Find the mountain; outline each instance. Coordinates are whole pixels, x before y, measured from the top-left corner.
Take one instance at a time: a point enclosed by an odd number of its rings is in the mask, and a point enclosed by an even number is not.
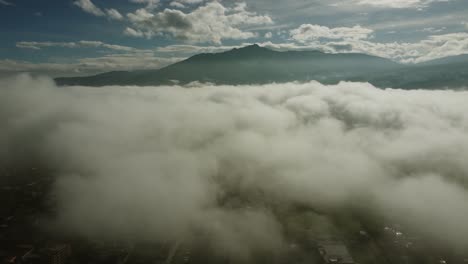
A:
[[[275,51],[255,45],[220,53],[208,54],[199,54],[182,61],[158,70],[150,70],[126,72],[125,71],[105,73],[87,77],[57,78],[56,82],[60,85],[87,85],[92,86],[115,85],[157,85],[178,83],[185,84],[195,81],[206,82],[211,82],[219,84],[241,84],[298,81],[319,80],[327,83],[334,82],[368,72],[373,72],[377,70],[393,69],[400,66],[396,63],[382,58],[361,54],[328,54],[316,51],[293,51],[281,52]]]
[[[136,85],[140,86],[155,85],[185,84],[196,81],[220,84],[259,84],[275,82],[305,81],[316,80],[326,84],[332,84],[343,80],[354,81],[368,81],[379,86],[391,87],[414,88],[421,84],[427,85],[424,78],[434,77],[433,70],[438,65],[407,66],[396,63],[390,60],[370,55],[354,53],[332,54],[315,51],[290,51],[280,52],[254,45],[219,53],[206,53],[193,56],[185,60],[157,70],[127,71],[110,72],[86,77],[58,78],[54,80],[59,85],[77,85],[94,86],[117,85]],[[453,77],[453,73],[445,75]],[[439,80],[446,80],[439,76]],[[398,76],[404,76],[403,80]]]

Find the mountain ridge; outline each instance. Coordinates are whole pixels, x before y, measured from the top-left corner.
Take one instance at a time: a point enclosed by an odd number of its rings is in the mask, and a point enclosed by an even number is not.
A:
[[[366,54],[356,53],[325,53],[318,51],[277,51],[254,44],[218,53],[202,53],[194,55],[184,60],[156,70],[118,71],[110,72],[84,77],[56,78],[55,80],[58,85],[79,85],[90,86],[123,85],[149,86],[160,85],[185,84],[196,81],[220,84],[262,84],[274,82],[307,81],[315,80],[327,84],[333,84],[342,81],[356,81],[369,82],[380,87],[417,88],[433,88],[431,83],[422,79],[433,80],[435,76],[442,79],[433,83],[443,83],[449,80],[449,87],[468,84],[468,70],[465,75],[463,71],[468,67],[468,55],[466,61],[462,58],[457,60],[457,64],[462,64],[457,68],[453,68],[453,74],[444,70],[445,64],[441,72],[434,74],[435,69],[439,64],[404,65],[384,58]],[[413,78],[409,75],[414,72],[422,78]],[[461,81],[453,81],[452,75],[457,76]]]

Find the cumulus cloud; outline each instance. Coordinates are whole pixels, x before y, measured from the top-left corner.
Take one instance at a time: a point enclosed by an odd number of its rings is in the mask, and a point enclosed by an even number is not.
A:
[[[445,57],[459,55],[468,53],[468,33],[462,32],[428,36],[427,38],[416,42],[388,42],[384,43],[372,41],[372,29],[364,28],[359,26],[330,28],[323,26],[306,24],[290,31],[290,38],[302,45],[288,44],[278,44],[277,47],[299,49],[318,49],[327,52],[335,53],[340,52],[352,52],[365,53],[387,58],[400,62],[407,63],[417,63]],[[426,31],[434,30],[430,28]],[[269,46],[275,46],[274,44]]]
[[[41,162],[58,172],[54,192],[58,200],[57,214],[53,221],[65,231],[89,238],[108,238],[114,240],[174,241],[203,237],[221,253],[244,258],[257,251],[279,249],[284,243],[281,215],[275,213],[275,206],[301,204],[317,209],[364,208],[371,213],[384,214],[389,221],[405,224],[414,232],[447,246],[467,248],[468,244],[468,188],[467,184],[468,130],[468,92],[383,90],[364,83],[342,83],[327,87],[316,82],[304,83],[273,84],[261,86],[220,86],[193,84],[188,87],[104,87],[99,89],[83,87],[58,88],[49,80],[23,76],[0,82],[0,120],[3,125],[0,136],[1,160],[11,165],[15,159]]]
[[[127,35],[153,37],[155,35],[167,34],[170,36],[193,43],[208,42],[220,44],[223,39],[248,39],[257,35],[243,28],[250,26],[273,24],[272,19],[268,16],[246,11],[246,3],[239,3],[232,7],[225,7],[221,3],[214,1],[199,7],[192,11],[187,13],[174,9],[165,9],[159,12],[153,12],[147,9],[139,9],[132,13],[126,14],[132,24],[133,33],[137,32],[139,34],[131,34],[128,30],[124,31]]]

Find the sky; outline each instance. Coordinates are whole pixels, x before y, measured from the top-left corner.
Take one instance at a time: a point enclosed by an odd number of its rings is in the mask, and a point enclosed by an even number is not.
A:
[[[92,0],[0,0],[0,25],[2,36],[0,47],[0,76],[21,72],[29,72],[54,76],[76,76],[116,70],[127,70],[160,68],[201,52],[218,52],[255,43],[276,50],[318,50],[331,53],[348,52],[359,52],[383,57],[402,63],[418,63],[440,58],[468,53],[468,1],[463,0],[246,0]]]

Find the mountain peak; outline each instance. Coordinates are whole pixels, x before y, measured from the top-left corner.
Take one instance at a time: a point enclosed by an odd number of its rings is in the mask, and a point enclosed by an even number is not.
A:
[[[243,48],[248,49],[261,48],[258,44],[257,44],[254,44],[246,46]]]
[[[248,45],[240,48],[236,48],[232,50],[237,50],[241,51],[244,50],[251,51],[264,50],[268,50],[267,48],[259,46],[258,44],[251,44],[253,45]]]

